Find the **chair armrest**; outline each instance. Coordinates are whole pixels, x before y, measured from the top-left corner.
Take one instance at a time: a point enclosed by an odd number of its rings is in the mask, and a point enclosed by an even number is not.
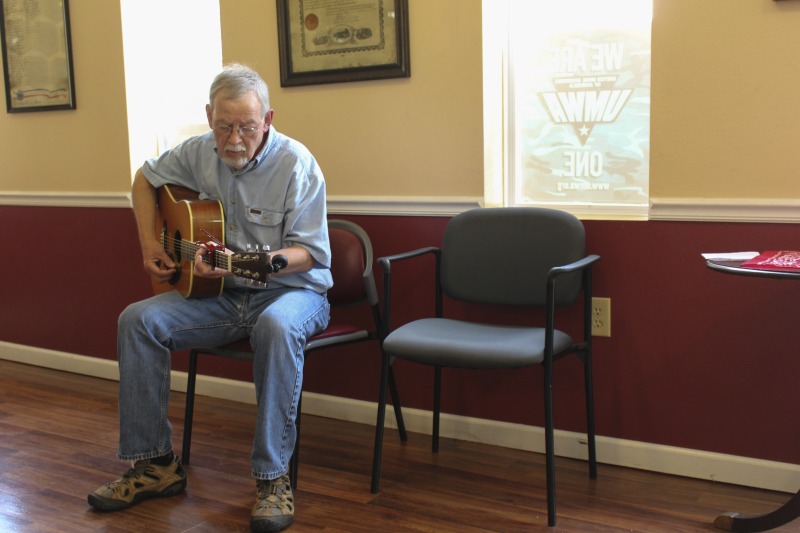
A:
[[[426,247],[393,255],[380,257],[377,261],[385,273],[391,273],[391,262],[409,259],[430,253],[438,254],[440,248],[434,247]]]
[[[583,301],[583,333],[585,345],[591,346],[591,319],[592,277],[592,266],[602,258],[598,255],[593,254],[584,257],[570,264],[554,267],[548,272],[547,281],[547,301],[546,305],[547,311],[546,327],[549,336],[555,327],[555,280],[560,275],[578,271],[582,271],[583,280],[582,282],[584,294]]]
[[[440,313],[441,307],[441,292],[439,280],[439,271],[441,252],[440,248],[436,247],[426,247],[388,256],[384,256],[377,259],[377,262],[383,271],[383,309],[382,313],[383,321],[383,330],[380,334],[381,340],[385,338],[391,330],[391,266],[392,262],[402,261],[419,257],[424,255],[431,254],[435,255],[436,267],[436,307],[437,313]]]
[[[585,256],[581,259],[570,264],[554,267],[548,272],[548,280],[563,274],[585,269],[600,260],[601,256],[592,254],[594,255]]]

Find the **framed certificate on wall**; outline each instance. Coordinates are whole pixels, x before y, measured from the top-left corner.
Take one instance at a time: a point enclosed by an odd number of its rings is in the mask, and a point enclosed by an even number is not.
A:
[[[6,104],[8,113],[65,109],[76,109],[72,60],[68,0],[0,0],[0,36],[2,44]]]
[[[278,28],[281,81],[281,86],[293,86],[393,78],[409,77],[408,0],[277,0]]]

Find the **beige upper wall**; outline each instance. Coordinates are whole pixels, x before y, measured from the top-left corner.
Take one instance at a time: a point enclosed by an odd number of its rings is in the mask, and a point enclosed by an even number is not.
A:
[[[795,160],[800,132],[800,36],[800,2],[765,0],[655,0],[652,51],[651,168],[651,196],[657,197],[738,198],[800,198],[800,183]]]
[[[316,156],[325,174],[329,193],[339,195],[447,196],[481,196],[483,192],[481,0],[409,0],[409,18],[411,78],[287,88],[280,88],[276,7],[274,1],[251,0],[223,1],[221,15],[224,62],[245,62],[258,69],[270,85],[277,129],[304,142]]]
[[[5,107],[5,88],[0,105],[0,191],[27,191],[103,192],[128,190],[130,186],[130,172],[122,49],[122,36],[119,2],[104,0],[74,0],[69,3],[75,89],[77,110],[67,110],[8,114]]]
[[[409,0],[412,78],[281,89],[279,82],[275,1],[256,0],[221,0],[223,60],[247,62],[259,70],[271,85],[276,128],[305,142],[321,161],[332,195],[403,196],[481,196],[483,185],[481,25],[481,0]],[[800,65],[795,53],[800,47],[800,0],[655,0],[653,34],[651,193],[654,197],[800,198],[794,163],[800,117]],[[0,111],[0,192],[21,191],[107,192],[129,190],[129,170],[119,2],[103,0],[73,0],[70,4],[77,104],[76,111],[12,114]]]

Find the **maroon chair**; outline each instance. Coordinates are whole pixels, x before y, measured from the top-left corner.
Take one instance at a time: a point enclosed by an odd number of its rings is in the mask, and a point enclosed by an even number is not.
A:
[[[371,309],[372,327],[366,329],[351,324],[338,322],[334,310],[328,328],[309,339],[305,346],[304,351],[306,357],[312,352],[327,348],[369,341],[379,343],[382,325],[378,302],[378,295],[372,270],[373,255],[371,242],[366,232],[357,224],[343,220],[328,220],[332,257],[331,271],[335,285],[328,291],[328,298],[332,308],[360,306]],[[197,348],[190,351],[182,451],[182,463],[188,465],[190,461],[190,454],[198,355],[205,354],[239,359],[252,360],[254,356],[249,337],[223,346]],[[401,440],[406,441],[406,434],[398,395],[393,375],[390,368],[389,385]],[[299,457],[300,429],[300,405],[298,405],[298,414],[296,420],[297,438],[290,464],[290,475],[292,486],[296,488]],[[380,357],[380,348],[376,345],[376,357]]]

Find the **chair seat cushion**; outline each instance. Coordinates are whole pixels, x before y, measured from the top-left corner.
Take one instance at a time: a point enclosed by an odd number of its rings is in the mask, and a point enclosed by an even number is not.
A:
[[[353,325],[332,325],[307,340],[304,350],[307,352],[320,348],[333,345],[350,343],[371,338],[368,330],[359,329]]]
[[[320,348],[337,344],[344,344],[370,338],[370,332],[349,324],[331,325],[321,332],[309,338],[304,348],[306,352]],[[239,359],[252,359],[254,356],[249,337],[222,346],[210,348],[206,347],[195,349],[200,353],[224,356]]]
[[[477,323],[441,318],[428,318],[414,321],[400,327],[387,336],[383,345],[385,351],[391,356],[421,363],[449,367],[476,368],[515,368],[539,364],[544,360],[545,328],[507,326]],[[556,329],[554,333],[554,354],[569,351],[574,343],[570,336]]]
[[[359,328],[354,325],[348,324],[338,324],[334,325],[329,325],[326,329],[310,338],[309,340],[321,339],[325,338],[342,336],[343,335],[349,335],[358,332]]]

